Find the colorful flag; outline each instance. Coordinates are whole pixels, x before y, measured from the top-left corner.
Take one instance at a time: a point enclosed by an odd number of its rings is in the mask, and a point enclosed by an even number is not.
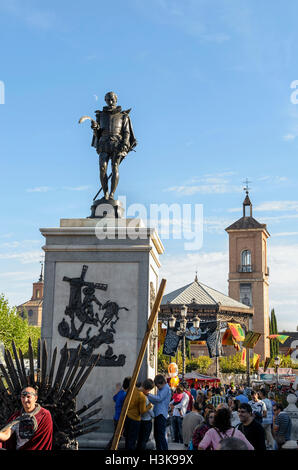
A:
[[[261,337],[261,333],[257,333],[252,331],[248,331],[246,335],[243,343],[243,347],[253,349],[257,343],[260,337]]]
[[[270,357],[266,357],[265,359],[264,366],[264,372],[266,371],[271,361],[271,358]]]
[[[259,366],[260,359],[260,355],[255,353],[254,353],[252,362],[253,366],[254,369],[257,370],[258,370]]]
[[[230,345],[234,346],[237,351],[241,350],[239,345],[235,339],[230,328],[227,328],[222,338],[222,345]]]
[[[167,329],[166,328],[162,328],[162,322],[158,322],[158,348],[159,350],[160,346],[164,344],[165,339],[167,331]]]
[[[285,356],[291,355],[291,353],[296,349],[291,347],[289,348],[288,349],[285,354]]]
[[[246,365],[246,355],[247,353],[246,348],[243,348],[242,350],[241,361],[241,365]]]
[[[277,339],[283,344],[289,337],[290,336],[277,334],[273,334],[268,336],[267,337],[267,338],[272,339]]]
[[[236,341],[242,341],[245,339],[245,335],[243,330],[240,324],[232,323],[228,323],[228,327],[229,327],[233,336]]]
[[[232,337],[233,338],[230,328],[227,328],[223,335],[222,340],[222,344],[225,345],[233,345]]]

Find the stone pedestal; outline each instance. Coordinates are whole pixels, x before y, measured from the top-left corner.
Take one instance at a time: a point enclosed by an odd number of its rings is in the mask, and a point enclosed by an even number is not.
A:
[[[60,227],[39,229],[47,241],[44,246],[45,256],[45,268],[42,336],[47,342],[49,354],[52,354],[56,345],[59,353],[66,342],[71,357],[80,343],[85,352],[87,359],[100,353],[100,360],[92,372],[78,397],[78,408],[102,394],[104,399],[100,402],[102,409],[100,415],[103,419],[101,426],[103,431],[111,432],[113,428],[114,402],[112,398],[115,392],[116,385],[132,374],[145,332],[152,305],[159,286],[159,255],[165,251],[155,229],[145,228],[141,220],[129,219],[105,219],[88,218],[84,219],[61,219]],[[151,335],[151,340],[144,359],[139,377],[140,380],[155,376],[157,365],[157,335]]]
[[[296,395],[291,393],[292,394],[288,394],[287,398],[288,406],[283,410],[290,416],[292,423],[291,440],[298,441],[298,409],[296,405],[297,401],[297,399]]]

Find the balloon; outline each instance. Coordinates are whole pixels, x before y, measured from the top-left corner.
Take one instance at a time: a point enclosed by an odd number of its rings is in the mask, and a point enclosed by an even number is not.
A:
[[[173,362],[169,364],[168,368],[168,372],[170,377],[176,377],[178,374],[178,367],[176,363]]]
[[[172,377],[170,380],[170,386],[173,387],[177,387],[178,383],[179,385],[179,379],[177,375],[176,377]]]

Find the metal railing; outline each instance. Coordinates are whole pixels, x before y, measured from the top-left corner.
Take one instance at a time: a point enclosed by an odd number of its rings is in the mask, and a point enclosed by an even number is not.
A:
[[[238,265],[238,272],[253,272],[253,265]]]

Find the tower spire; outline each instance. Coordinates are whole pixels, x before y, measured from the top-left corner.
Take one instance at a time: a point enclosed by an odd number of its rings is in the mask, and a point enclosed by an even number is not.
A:
[[[248,217],[248,215],[246,212],[246,207],[250,207],[250,211],[249,216],[252,217],[252,204],[249,197],[249,193],[250,187],[248,186],[250,182],[246,177],[246,180],[243,182],[245,185],[243,189],[246,193],[246,196],[243,203],[243,217]]]
[[[44,259],[43,256],[40,262],[41,266],[41,270],[39,280],[39,282],[43,282],[43,273],[44,263]]]

